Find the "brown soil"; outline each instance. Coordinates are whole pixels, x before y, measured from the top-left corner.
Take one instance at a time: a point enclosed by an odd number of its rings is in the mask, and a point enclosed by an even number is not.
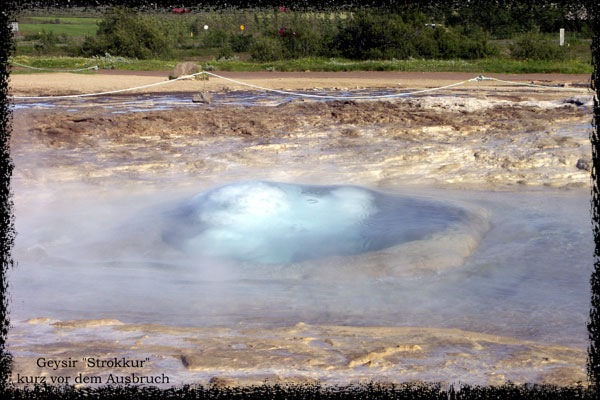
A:
[[[167,373],[171,380],[167,386],[193,382],[202,384],[246,386],[266,384],[300,384],[321,382],[329,385],[376,381],[382,384],[395,384],[419,381],[449,383],[458,376],[478,384],[500,385],[508,381],[518,384],[532,381],[563,386],[585,382],[585,350],[555,345],[547,345],[506,337],[453,329],[401,327],[368,327],[308,325],[303,323],[275,329],[189,328],[127,324],[114,320],[77,320],[75,325],[36,318],[27,322],[30,326],[41,325],[46,327],[46,343],[35,344],[11,343],[11,350],[39,354],[54,359],[80,359],[83,353],[99,360],[108,360],[125,356],[133,360],[150,355],[149,362],[133,371],[145,376]],[[13,374],[36,376],[47,374],[66,376],[93,375],[106,377],[109,373],[123,375],[133,372],[131,368],[84,368],[81,363],[72,368],[62,368],[55,371],[37,367],[35,357],[21,356],[16,359]],[[135,334],[135,340],[110,340],[105,338],[107,330],[112,337],[121,332]],[[79,327],[87,328],[86,339],[64,340]],[[177,345],[183,338],[186,346]],[[47,339],[56,337],[54,343]]]
[[[139,177],[178,174],[207,175],[236,168],[281,170],[281,158],[286,157],[286,167],[306,170],[324,163],[334,165],[337,178],[343,181],[383,186],[407,183],[417,184],[426,182],[447,185],[499,187],[518,184],[570,187],[585,187],[589,182],[588,172],[580,168],[589,158],[589,139],[556,133],[561,123],[584,124],[590,120],[590,110],[554,100],[532,101],[532,97],[510,92],[496,98],[480,97],[413,98],[385,101],[342,101],[320,102],[297,100],[277,106],[255,106],[247,107],[220,105],[216,108],[204,106],[179,108],[174,110],[115,114],[101,107],[90,107],[76,112],[34,111],[34,122],[17,117],[13,139],[14,156],[21,167],[17,172],[52,167],[59,168],[64,179],[77,179],[82,175],[104,179],[120,179],[132,173]],[[48,148],[67,150],[69,166],[59,167],[64,161],[55,155],[46,160],[43,156]],[[37,149],[41,152],[37,157],[20,158],[19,149]],[[192,150],[202,148],[202,156]],[[122,167],[107,168],[116,163]]]
[[[545,124],[554,121],[585,117],[586,111],[572,107],[566,107],[558,112],[554,109],[542,110],[531,107],[514,109],[510,107],[494,108],[471,113],[437,112],[422,108],[417,102],[374,102],[336,101],[321,103],[309,101],[282,105],[276,108],[263,106],[253,107],[250,115],[247,109],[233,106],[223,106],[221,113],[205,107],[192,111],[184,110],[143,112],[124,114],[98,115],[96,110],[76,114],[48,112],[41,118],[32,130],[37,139],[53,147],[94,145],[93,141],[108,138],[117,142],[149,134],[157,134],[162,137],[177,136],[217,136],[228,135],[261,138],[279,138],[306,132],[307,125],[314,129],[325,129],[342,126],[347,127],[339,133],[343,136],[358,136],[358,128],[375,124],[383,130],[385,135],[405,135],[409,132],[432,126],[445,126],[460,132],[463,139],[479,131],[483,124],[493,133],[502,135],[511,131],[543,130]],[[403,127],[399,130],[394,128],[399,124]]]

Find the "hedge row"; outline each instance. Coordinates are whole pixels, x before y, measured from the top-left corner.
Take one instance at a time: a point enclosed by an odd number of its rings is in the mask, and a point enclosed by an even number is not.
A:
[[[314,56],[341,57],[354,60],[423,58],[430,59],[477,59],[499,54],[498,48],[489,43],[489,32],[484,32],[479,26],[457,25],[450,27],[429,23],[425,14],[415,11],[403,13],[383,13],[376,10],[362,10],[352,13],[298,13],[292,12],[255,14],[251,29],[240,32],[238,22],[229,14],[211,24],[211,29],[203,30],[203,20],[196,18],[182,19],[176,23],[170,18],[146,14],[123,8],[115,8],[108,13],[99,24],[98,35],[87,38],[74,52],[86,57],[105,54],[142,59],[157,58],[169,58],[175,48],[219,47],[218,59],[232,56],[234,52],[249,52],[255,61],[272,61]],[[510,50],[513,57],[519,59],[556,59],[565,55],[557,45],[541,41],[534,35],[528,34],[517,40]]]

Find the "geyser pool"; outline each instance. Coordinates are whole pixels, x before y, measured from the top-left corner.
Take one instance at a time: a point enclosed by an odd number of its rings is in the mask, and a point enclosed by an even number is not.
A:
[[[232,259],[237,261],[267,264],[290,264],[336,256],[346,256],[377,251],[410,242],[427,240],[448,230],[474,221],[472,213],[454,204],[423,198],[385,194],[355,186],[317,186],[257,181],[249,181],[221,186],[200,194],[182,203],[166,214],[165,223],[162,235],[164,241],[188,255]]]

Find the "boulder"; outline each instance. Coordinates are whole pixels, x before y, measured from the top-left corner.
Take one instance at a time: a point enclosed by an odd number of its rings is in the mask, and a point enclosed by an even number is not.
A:
[[[576,168],[581,169],[579,170],[591,171],[591,160],[582,158],[579,158],[576,164]]]
[[[213,95],[207,92],[199,92],[201,93],[194,94],[192,97],[192,101],[195,103],[211,104],[213,99]]]
[[[183,62],[185,63],[180,63],[176,65],[170,77],[173,79],[192,74],[197,73],[202,71],[202,67],[192,62]]]
[[[593,97],[591,96],[573,96],[563,100],[564,103],[569,104],[573,104],[577,106],[593,106]]]

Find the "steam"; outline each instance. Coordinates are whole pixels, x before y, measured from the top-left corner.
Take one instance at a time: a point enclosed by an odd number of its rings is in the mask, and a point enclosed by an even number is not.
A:
[[[197,258],[203,257],[232,259],[242,262],[269,264],[290,264],[336,256],[348,256],[377,250],[416,240],[420,240],[445,230],[451,224],[468,220],[468,214],[459,208],[425,199],[386,195],[355,186],[313,186],[257,181],[251,181],[225,185],[195,196],[166,215],[164,224],[163,239],[189,256]]]

